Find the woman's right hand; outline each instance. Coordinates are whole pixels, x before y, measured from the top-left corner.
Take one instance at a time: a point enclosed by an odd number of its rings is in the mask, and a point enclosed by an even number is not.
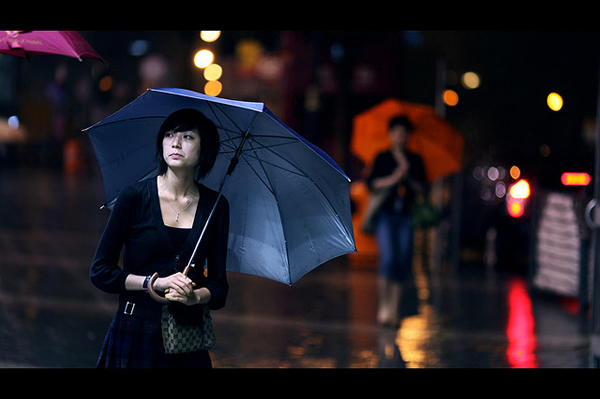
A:
[[[373,188],[377,189],[381,189],[388,188],[398,185],[398,184],[407,177],[408,167],[407,163],[402,165],[397,167],[390,175],[378,178],[373,181]]]
[[[161,278],[157,278],[153,285],[154,290],[158,292],[168,292],[173,290],[181,295],[188,296],[193,296],[194,294],[193,290],[195,285],[191,279],[180,272],[171,275],[166,277]]]

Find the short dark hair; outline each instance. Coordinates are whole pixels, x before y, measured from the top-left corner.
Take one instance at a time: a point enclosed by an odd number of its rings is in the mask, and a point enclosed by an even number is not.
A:
[[[174,132],[197,131],[200,137],[200,151],[198,163],[196,166],[196,178],[200,179],[209,173],[215,163],[219,147],[219,136],[215,124],[202,113],[194,109],[185,108],[171,113],[163,122],[158,132],[156,147],[156,157],[158,164],[158,171],[159,175],[166,173],[168,166],[164,159],[162,145],[164,137],[167,132]]]
[[[403,115],[399,115],[391,119],[388,126],[390,130],[394,127],[400,125],[400,126],[404,126],[407,132],[407,133],[411,133],[414,129],[414,125],[411,122],[409,118]]]

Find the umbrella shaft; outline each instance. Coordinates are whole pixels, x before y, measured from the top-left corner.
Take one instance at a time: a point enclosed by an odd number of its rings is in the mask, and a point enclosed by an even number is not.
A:
[[[186,272],[191,267],[193,267],[193,261],[199,246],[210,222],[215,211],[219,201],[222,196],[222,191],[229,179],[230,175],[228,172],[225,176],[220,189],[216,200],[209,214],[201,233],[186,267]],[[188,273],[183,273],[186,275]]]
[[[233,157],[230,162],[230,164],[219,189],[218,195],[205,223],[191,256],[189,260],[184,274],[187,275],[187,272],[192,265],[198,248],[206,231],[215,211],[219,201],[222,196],[223,191],[230,177],[238,163],[243,147],[249,135],[250,126],[245,133]],[[252,123],[249,125],[252,126]]]
[[[248,138],[250,128],[248,128],[248,129],[245,133],[239,145],[238,146],[234,155],[230,162],[230,164],[226,173],[226,176],[230,176],[237,165],[244,145]],[[222,186],[224,183],[223,181]]]

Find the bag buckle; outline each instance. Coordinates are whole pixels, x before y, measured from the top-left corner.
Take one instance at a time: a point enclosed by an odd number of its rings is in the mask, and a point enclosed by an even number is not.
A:
[[[123,313],[127,315],[132,315],[135,307],[135,303],[129,302],[127,302],[124,308],[124,312]]]

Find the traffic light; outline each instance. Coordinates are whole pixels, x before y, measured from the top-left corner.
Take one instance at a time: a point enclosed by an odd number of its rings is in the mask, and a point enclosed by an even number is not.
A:
[[[561,175],[561,183],[566,186],[585,186],[589,185],[591,181],[591,177],[588,173],[566,172]]]
[[[524,179],[520,179],[510,187],[507,197],[507,211],[510,216],[514,218],[518,218],[522,216],[525,212],[525,208],[527,200],[530,196],[531,192],[530,185],[528,181]]]

